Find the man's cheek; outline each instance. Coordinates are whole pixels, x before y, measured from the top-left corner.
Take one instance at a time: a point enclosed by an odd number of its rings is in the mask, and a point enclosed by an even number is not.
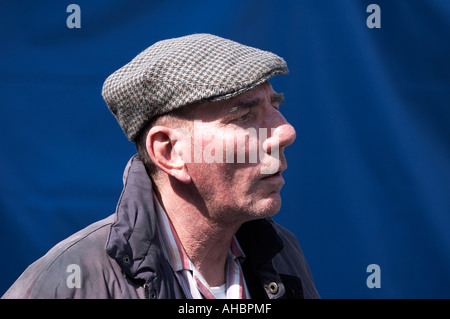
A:
[[[232,129],[227,129],[225,136],[223,140],[223,144],[225,148],[225,162],[228,163],[251,164],[257,163],[259,144],[258,140],[257,131],[255,128],[239,129],[234,129],[230,128]]]

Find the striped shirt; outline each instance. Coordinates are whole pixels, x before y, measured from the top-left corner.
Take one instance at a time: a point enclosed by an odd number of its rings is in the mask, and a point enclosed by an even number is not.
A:
[[[211,288],[200,273],[189,259],[183,247],[173,226],[155,195],[154,198],[157,221],[157,231],[164,255],[171,266],[187,299],[217,299],[213,293]],[[226,261],[225,272],[225,290],[227,299],[246,299],[250,298],[241,267],[241,262],[246,258],[235,237],[233,237]]]

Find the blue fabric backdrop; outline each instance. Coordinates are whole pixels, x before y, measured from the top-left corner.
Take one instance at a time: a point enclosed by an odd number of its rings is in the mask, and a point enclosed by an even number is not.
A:
[[[284,92],[287,101],[282,111],[297,130],[297,141],[286,151],[289,167],[285,174],[286,184],[283,190],[283,207],[275,219],[295,233],[307,258],[319,292],[323,298],[450,298],[450,2],[446,0],[383,0],[225,1],[73,1],[3,1],[0,5],[0,232],[1,258],[0,295],[8,288],[26,267],[59,241],[81,228],[112,213],[121,190],[122,172],[127,161],[135,152],[104,103],[100,91],[105,78],[151,44],[159,40],[199,32],[211,33],[274,52],[285,58],[291,73],[272,82],[276,90]],[[81,7],[81,29],[68,29],[66,8],[73,2]],[[371,3],[379,4],[381,11],[381,28],[368,29],[366,8]],[[368,288],[366,266],[377,263],[381,270],[381,288]]]

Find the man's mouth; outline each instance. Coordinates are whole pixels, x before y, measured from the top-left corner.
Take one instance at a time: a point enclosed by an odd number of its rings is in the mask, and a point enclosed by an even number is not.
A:
[[[278,179],[281,183],[281,180],[284,184],[284,180],[282,176],[283,171],[286,170],[287,166],[286,164],[280,164],[279,167],[278,171],[275,172],[271,174],[262,174],[262,175],[261,179],[266,180],[272,180],[277,181]]]

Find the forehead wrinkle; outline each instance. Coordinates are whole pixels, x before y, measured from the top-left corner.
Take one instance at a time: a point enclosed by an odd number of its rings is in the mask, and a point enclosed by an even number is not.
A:
[[[255,97],[255,98],[244,99],[237,102],[230,108],[229,113],[232,113],[236,111],[241,108],[250,108],[255,107],[263,103],[263,99],[259,97]],[[273,104],[283,104],[285,100],[284,101],[284,97],[283,93],[279,93],[275,92],[270,96],[270,102]]]

